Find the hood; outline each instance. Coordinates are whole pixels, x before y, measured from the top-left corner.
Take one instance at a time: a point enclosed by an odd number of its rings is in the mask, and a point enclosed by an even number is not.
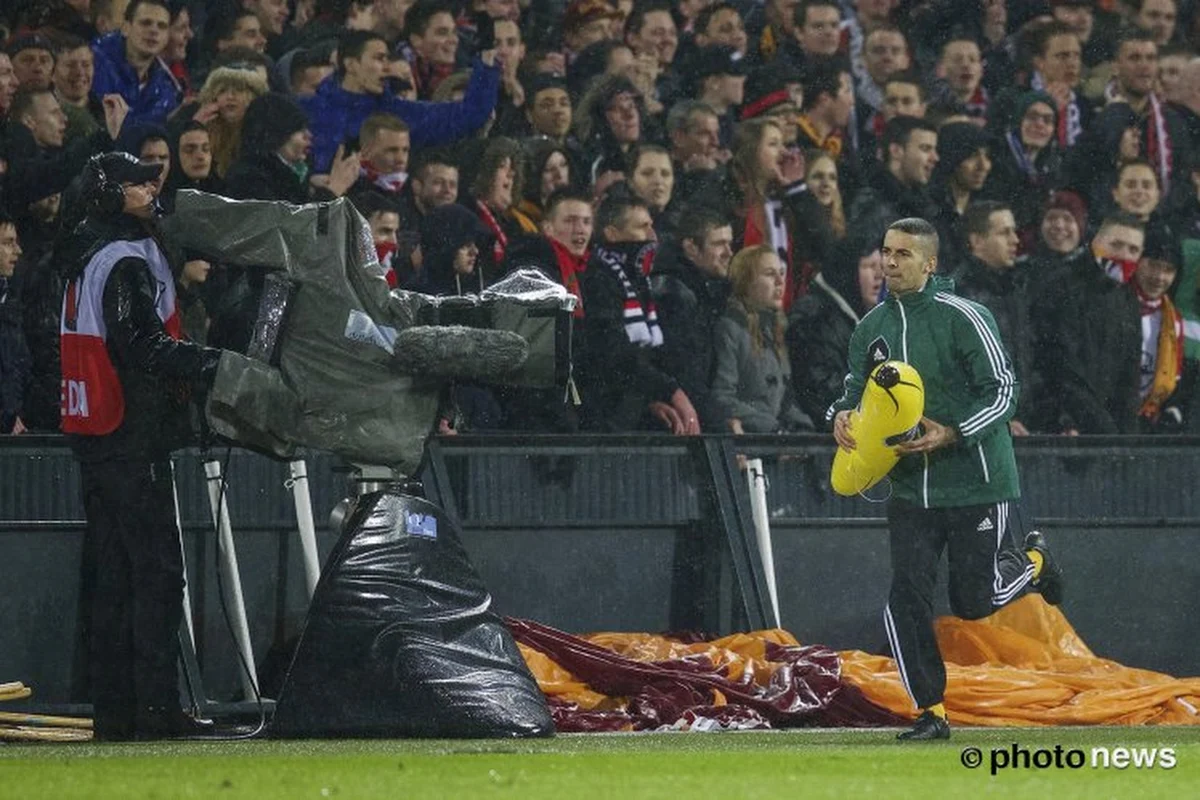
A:
[[[427,287],[431,292],[439,294],[458,294],[460,286],[465,293],[481,290],[485,279],[483,272],[489,253],[485,245],[490,242],[491,234],[474,213],[460,204],[451,204],[433,209],[422,219],[420,230],[423,258],[422,270]],[[453,266],[457,250],[473,241],[481,248],[474,272],[457,281]]]
[[[242,132],[242,151],[245,156],[260,157],[275,153],[288,139],[291,135],[308,127],[308,117],[299,105],[290,97],[277,93],[268,93],[252,101],[245,114]]]

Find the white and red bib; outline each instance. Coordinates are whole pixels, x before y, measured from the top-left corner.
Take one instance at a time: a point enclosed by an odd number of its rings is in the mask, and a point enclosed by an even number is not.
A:
[[[103,247],[90,260],[80,276],[70,282],[65,290],[60,327],[60,340],[62,373],[61,396],[62,429],[64,433],[95,436],[107,435],[117,429],[124,418],[125,402],[121,384],[106,347],[107,333],[103,311],[103,299],[106,282],[117,262],[125,258],[138,258],[146,262],[157,285],[155,307],[166,331],[172,338],[181,339],[181,324],[172,271],[158,244],[151,237],[139,240],[117,240]]]

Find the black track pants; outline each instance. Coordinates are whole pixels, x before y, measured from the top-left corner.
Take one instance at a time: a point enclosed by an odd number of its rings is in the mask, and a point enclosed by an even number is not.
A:
[[[946,679],[945,667],[936,642],[933,625],[933,597],[942,551],[948,548],[950,607],[955,615],[965,619],[982,619],[1028,591],[1034,567],[1015,540],[1009,526],[1010,502],[951,508],[924,509],[897,499],[889,504],[890,551],[893,577],[885,619],[886,631],[905,687],[918,709],[942,702]]]

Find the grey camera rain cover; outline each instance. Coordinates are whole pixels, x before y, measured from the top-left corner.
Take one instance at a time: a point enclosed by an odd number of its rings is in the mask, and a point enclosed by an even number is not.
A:
[[[355,462],[393,466],[410,475],[416,469],[435,418],[445,376],[408,374],[394,356],[398,333],[426,325],[462,324],[511,331],[530,341],[527,361],[504,382],[520,385],[553,385],[569,373],[569,328],[574,299],[560,286],[535,271],[520,271],[478,297],[440,299],[419,293],[389,289],[366,222],[346,199],[300,206],[270,201],[238,201],[185,189],[177,194],[176,213],[163,222],[165,233],[173,243],[225,264],[274,271],[292,283],[285,305],[268,294],[258,325],[277,325],[270,338],[277,363],[225,353],[209,398],[208,417],[216,433],[285,458],[300,446],[329,450]]]

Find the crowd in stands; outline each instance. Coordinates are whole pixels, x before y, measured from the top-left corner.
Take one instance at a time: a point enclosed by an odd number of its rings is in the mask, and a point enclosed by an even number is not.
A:
[[[392,287],[442,295],[476,293],[515,269],[538,268],[576,296],[573,378],[565,393],[461,385],[441,431],[798,432],[823,428],[826,408],[841,394],[850,334],[859,320],[887,298],[881,233],[898,218],[923,217],[940,232],[938,271],[993,313],[1021,384],[1014,435],[1189,432],[1200,343],[1200,3],[1194,0],[62,0],[6,0],[0,14],[0,433],[56,432],[59,420],[58,334],[63,285],[59,272],[84,211],[77,178],[92,155],[118,149],[161,166],[158,203],[170,215],[180,189],[296,204],[347,197],[365,218]],[[258,310],[263,275],[173,250],[186,336],[217,346],[245,350]]]

